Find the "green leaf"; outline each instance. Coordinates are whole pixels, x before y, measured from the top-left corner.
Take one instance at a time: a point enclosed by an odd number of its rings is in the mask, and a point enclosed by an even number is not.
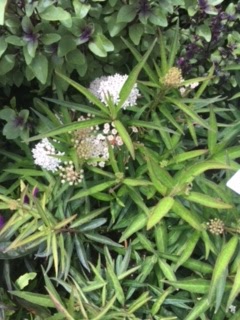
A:
[[[188,223],[195,229],[200,231],[203,229],[201,225],[201,221],[199,219],[198,215],[197,215],[192,211],[190,211],[178,201],[176,199],[172,208],[175,213],[182,219],[184,220]]]
[[[198,35],[203,37],[207,42],[210,42],[211,41],[212,33],[211,35],[211,30],[207,24],[204,24],[197,27],[197,33]]]
[[[179,41],[179,21],[178,19],[176,24],[174,36],[172,43],[171,49],[170,50],[170,54],[169,58],[168,63],[169,68],[173,67],[175,63],[175,59],[178,51]]]
[[[172,281],[163,281],[178,289],[179,289],[193,293],[201,294],[205,294],[208,293],[210,285],[210,281],[205,279],[197,278],[185,278],[184,280]]]
[[[8,0],[1,0],[0,5],[0,25],[4,25],[4,19],[5,11],[7,4]]]
[[[61,57],[65,56],[66,55],[70,52],[76,49],[76,43],[74,39],[71,35],[64,35],[59,42],[58,49],[58,56]]]
[[[112,265],[108,262],[107,261],[107,266],[106,270],[108,274],[114,288],[116,296],[117,299],[122,306],[124,305],[125,299],[124,293],[119,281],[115,273],[114,272]]]
[[[6,50],[8,46],[8,44],[5,40],[5,37],[4,36],[0,36],[0,58]],[[0,12],[2,13],[1,9]]]
[[[133,88],[137,81],[138,76],[141,70],[146,62],[156,43],[157,39],[154,39],[153,43],[152,44],[144,55],[142,59],[133,69],[130,73],[119,94],[120,98],[120,100],[117,106],[117,109],[120,110],[124,103],[126,101],[130,94]]]
[[[18,278],[16,281],[16,284],[19,288],[21,290],[27,286],[28,286],[30,280],[32,280],[36,278],[37,274],[38,273],[32,272],[30,273],[26,273]]]
[[[141,38],[144,32],[144,28],[142,24],[134,24],[129,27],[129,36],[132,41],[135,45],[139,45]]]
[[[119,241],[120,242],[122,242],[129,238],[130,236],[143,228],[144,228],[147,222],[147,216],[143,213],[138,213],[132,223],[126,228],[121,237]]]
[[[174,98],[166,97],[167,100],[178,107],[179,109],[189,116],[193,120],[200,125],[206,128],[211,130],[211,129],[208,124],[207,124],[205,120],[204,120],[196,113],[192,110],[192,108],[186,105],[180,101]]]
[[[104,123],[108,120],[104,119],[94,118],[94,119],[83,121],[79,122],[79,121],[74,122],[69,124],[63,125],[60,126],[55,129],[50,130],[42,134],[37,135],[26,140],[24,141],[28,142],[42,139],[46,137],[50,137],[58,135],[79,129],[88,128],[92,126],[99,125]]]
[[[200,237],[200,235],[199,231],[194,231],[192,235],[191,234],[185,245],[185,248],[175,267],[175,271],[185,262],[191,257],[194,250],[197,244]]]
[[[223,163],[215,161],[204,161],[204,162],[193,164],[193,165],[186,169],[185,168],[177,173],[175,176],[176,180],[179,184],[190,183],[198,176],[204,172],[208,170],[227,169],[231,169],[231,167]]]
[[[206,297],[202,297],[200,301],[197,302],[185,319],[186,320],[195,320],[199,319],[199,315],[200,317],[204,312],[208,310],[210,306],[209,307],[209,302],[207,298]]]
[[[113,122],[119,134],[123,141],[130,153],[133,159],[135,158],[135,153],[133,144],[131,139],[127,131],[123,125],[119,120],[116,120]]]
[[[168,24],[167,18],[165,14],[164,14],[162,9],[160,8],[155,8],[151,13],[149,17],[149,21],[152,23],[157,26],[166,27]]]
[[[70,200],[71,201],[94,194],[102,191],[111,187],[116,184],[116,183],[115,179],[114,181],[110,181],[101,183],[98,183],[96,186],[90,187],[87,189],[85,189],[81,190],[74,195]]]
[[[211,302],[216,291],[218,283],[222,275],[228,267],[230,261],[233,255],[234,254],[238,244],[238,238],[237,236],[233,236],[226,244],[224,244],[219,254],[216,262],[214,268],[212,276],[210,288],[208,296],[208,300]]]
[[[113,241],[107,237],[101,235],[95,232],[96,233],[85,233],[85,236],[91,240],[95,241],[102,244],[115,247],[121,247],[123,246]]]
[[[184,197],[188,200],[205,206],[210,208],[223,209],[230,209],[234,206],[233,205],[225,203],[220,200],[207,195],[202,193],[196,192],[190,192],[190,194],[185,196]]]
[[[35,304],[40,306],[54,308],[55,306],[51,299],[47,296],[42,294],[38,294],[38,293],[23,291],[25,292],[19,291],[9,291],[9,293],[20,298]]]
[[[16,116],[16,112],[12,109],[7,107],[0,111],[0,119],[6,120],[7,121],[14,120]]]
[[[45,11],[39,13],[41,18],[44,20],[51,21],[56,21],[67,20],[71,18],[71,17],[70,13],[60,7],[57,7],[53,5],[49,6],[44,10]]]
[[[161,199],[158,204],[154,207],[150,216],[149,217],[147,225],[147,230],[151,229],[154,226],[170,211],[174,203],[174,199],[171,197],[166,197],[162,199]]]
[[[238,295],[240,292],[240,265],[238,265],[237,272],[235,276],[234,280],[228,300],[226,310],[228,310],[230,306],[231,305],[232,305],[235,299]]]
[[[45,84],[47,80],[48,74],[48,61],[45,55],[44,55],[40,53],[34,57],[30,65],[30,67],[33,73],[38,80],[43,84]]]
[[[13,69],[15,65],[16,55],[14,54],[6,54],[1,58],[0,63],[0,75],[4,75],[6,74]]]
[[[41,36],[41,42],[42,40],[43,44],[48,45],[50,45],[57,42],[61,39],[61,36],[59,34],[53,33],[46,33],[48,34],[43,34],[42,38]]]
[[[137,14],[137,9],[135,5],[122,5],[120,9],[117,16],[117,21],[115,22],[120,23],[125,22],[127,23],[133,21]]]

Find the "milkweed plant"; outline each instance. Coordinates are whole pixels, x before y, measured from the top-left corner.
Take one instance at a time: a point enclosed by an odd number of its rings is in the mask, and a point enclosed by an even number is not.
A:
[[[194,78],[186,77],[177,63],[179,29],[175,29],[171,50],[167,50],[163,36],[160,32],[144,55],[138,52],[127,40],[122,39],[136,62],[128,74],[105,74],[94,79],[85,86],[65,75],[62,70],[56,70],[56,76],[70,86],[72,95],[56,95],[34,100],[34,106],[21,124],[27,132],[17,140],[15,148],[0,153],[4,156],[1,193],[0,240],[0,257],[4,283],[1,287],[0,319],[92,319],[167,319],[193,320],[198,319],[240,319],[240,302],[238,296],[240,291],[239,244],[240,220],[239,213],[240,197],[225,186],[226,182],[239,168],[240,149],[232,143],[237,140],[239,120],[236,112],[221,107],[224,97],[210,95],[210,87],[215,75],[214,64],[202,77]],[[0,112],[0,118],[9,123],[17,117],[14,112],[12,118],[7,117],[6,108]]]

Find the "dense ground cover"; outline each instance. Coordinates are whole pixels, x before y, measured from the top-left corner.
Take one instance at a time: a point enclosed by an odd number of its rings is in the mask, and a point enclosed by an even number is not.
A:
[[[1,136],[0,149],[2,171],[0,175],[0,257],[1,276],[0,289],[0,319],[96,319],[160,319],[203,320],[240,319],[239,294],[240,289],[239,244],[240,217],[239,212],[240,196],[226,187],[226,183],[240,167],[239,134],[240,113],[238,106],[240,79],[239,67],[240,39],[239,29],[240,7],[237,1],[208,0],[120,1],[21,0],[17,1],[3,1],[0,5],[0,38]]]

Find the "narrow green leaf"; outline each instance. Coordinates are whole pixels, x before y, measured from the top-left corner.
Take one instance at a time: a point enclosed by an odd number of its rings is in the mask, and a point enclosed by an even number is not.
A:
[[[147,230],[151,229],[154,226],[170,211],[174,203],[174,199],[171,197],[166,197],[162,199],[161,199],[158,204],[154,207],[151,214],[148,219],[147,228]]]
[[[240,265],[239,263],[237,270],[237,272],[235,276],[234,280],[228,300],[226,310],[228,310],[230,306],[231,305],[232,305],[236,297],[237,297],[240,292]]]
[[[144,305],[146,305],[146,304],[150,299],[151,301],[151,297],[149,296],[149,292],[145,292],[141,294],[140,297],[137,298],[134,302],[130,304],[128,308],[128,312],[131,314],[137,310]]]
[[[148,186],[153,184],[149,181],[147,180],[135,179],[127,178],[123,180],[123,183],[129,186]]]
[[[171,161],[170,159],[168,162],[168,165],[173,164],[177,164],[188,160],[193,158],[198,157],[207,153],[209,151],[205,149],[200,149],[192,151],[184,152],[174,155],[174,156]]]
[[[127,39],[121,38],[122,40],[129,49],[135,58],[138,62],[141,62],[143,58],[141,54],[135,49],[135,47],[130,44],[131,43],[126,40]],[[152,70],[150,66],[146,62],[143,66],[143,68],[148,76],[154,84],[155,83],[159,84],[158,78],[157,78],[155,73]]]
[[[177,20],[176,27],[175,26],[175,31],[170,52],[168,63],[168,67],[170,68],[174,66],[175,60],[177,53],[178,49],[179,33],[179,20]]]
[[[200,235],[199,231],[195,231],[189,238],[186,243],[185,248],[175,267],[175,271],[186,261],[187,261],[189,257],[191,257],[194,250],[198,242]]]
[[[105,315],[108,311],[113,305],[116,299],[116,295],[114,295],[114,296],[107,304],[102,311],[97,314],[99,315],[91,319],[93,320],[97,320],[104,319],[103,317],[105,317]]]
[[[109,263],[107,261],[107,272],[110,278],[112,283],[115,290],[116,297],[120,304],[123,305],[124,305],[125,299],[124,293],[119,281],[115,273],[114,274],[113,266]]]
[[[121,90],[119,94],[120,98],[120,100],[117,106],[117,109],[120,110],[120,109],[129,96],[132,89],[134,85],[137,81],[138,76],[140,72],[147,60],[156,43],[157,39],[154,39],[154,40],[149,48],[142,58],[142,59],[133,69],[129,75]]]
[[[177,173],[175,177],[176,178],[176,182],[180,184],[189,183],[190,183],[198,176],[204,172],[208,170],[227,169],[231,169],[231,167],[223,163],[215,161],[205,161],[203,162],[194,164],[188,168],[187,169],[185,168]]]
[[[193,111],[191,107],[176,99],[171,97],[166,97],[166,98],[168,101],[176,106],[193,120],[200,125],[207,129],[211,130],[210,126],[208,125],[206,121],[201,118],[197,113]]]
[[[86,233],[85,236],[91,240],[92,240],[105,245],[108,245],[116,247],[121,247],[123,246],[115,242],[109,238],[99,234],[95,232],[96,233]]]
[[[171,294],[173,290],[170,286],[169,288],[164,291],[154,303],[151,310],[152,314],[155,315],[158,313],[163,303],[169,294]]]
[[[201,294],[205,294],[209,292],[210,282],[210,280],[207,280],[199,278],[185,278],[184,280],[172,281],[164,281],[172,286],[177,289],[179,289],[193,293]]]
[[[116,120],[113,122],[119,134],[123,141],[130,153],[133,159],[135,159],[135,153],[133,144],[131,139],[127,131],[123,125],[119,120]]]
[[[210,107],[210,119],[209,123],[211,130],[208,130],[208,148],[211,155],[214,153],[214,150],[216,146],[218,137],[218,127],[216,118],[215,113],[213,107]]]
[[[167,73],[168,69],[168,65],[166,51],[164,40],[163,36],[160,30],[161,29],[158,29],[159,35],[159,42],[160,50],[161,66],[161,70],[163,74],[163,76]]]
[[[238,238],[237,236],[233,236],[222,248],[219,254],[216,262],[214,268],[211,283],[209,292],[208,299],[211,302],[216,291],[217,286],[218,282],[223,274],[227,268],[230,261],[235,251],[238,244]]]
[[[90,188],[81,190],[74,195],[70,200],[71,201],[82,198],[88,196],[89,196],[102,191],[111,187],[116,184],[116,181],[110,181],[106,182],[100,183],[95,186],[91,187]]]
[[[196,303],[192,310],[187,316],[185,319],[186,320],[195,320],[199,319],[200,316],[206,311],[210,308],[210,306],[207,298],[205,297],[201,299],[201,300]]]
[[[40,306],[54,308],[55,306],[51,299],[47,296],[45,295],[32,292],[22,291],[9,291],[9,293],[20,298],[30,302],[36,304]]]
[[[192,211],[190,211],[185,207],[178,201],[176,199],[172,208],[175,213],[182,219],[184,220],[188,223],[195,229],[200,231],[204,228],[201,226],[201,222],[199,219],[198,215],[197,215]]]
[[[159,266],[167,280],[172,281],[177,281],[176,276],[172,268],[166,261],[162,259],[158,259],[158,262]]]
[[[126,228],[121,237],[119,241],[120,242],[122,242],[129,238],[131,235],[140,230],[146,225],[147,220],[147,216],[143,213],[139,213],[131,224]]]
[[[29,142],[42,139],[48,137],[50,137],[58,135],[79,129],[89,128],[90,127],[102,124],[108,121],[109,120],[105,119],[94,118],[94,119],[83,121],[77,121],[69,124],[63,125],[60,126],[55,129],[50,130],[42,134],[37,135],[28,139],[23,140],[26,142]]]
[[[231,209],[233,206],[230,204],[225,203],[220,200],[207,195],[202,193],[196,192],[190,192],[190,194],[185,196],[184,197],[188,200],[205,206],[210,208],[223,209]]]

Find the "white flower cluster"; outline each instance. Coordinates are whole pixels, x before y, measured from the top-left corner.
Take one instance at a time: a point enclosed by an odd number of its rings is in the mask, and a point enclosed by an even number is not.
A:
[[[91,83],[89,89],[99,100],[107,106],[108,106],[108,102],[109,98],[110,97],[113,103],[113,104],[117,105],[120,100],[119,94],[124,84],[128,77],[129,76],[125,75],[116,74],[112,76],[103,76],[99,78],[97,78],[92,82]],[[141,95],[140,94],[136,84],[135,83],[133,87],[129,96],[122,106],[123,109],[125,109],[130,106],[130,107],[136,105],[137,98]]]
[[[49,141],[46,137],[39,142],[39,144],[38,142],[32,150],[33,157],[34,159],[34,163],[42,167],[43,169],[54,172],[57,171],[59,166],[62,160],[58,157],[64,155],[64,152],[56,152],[55,148],[54,147]]]
[[[65,183],[68,182],[70,186],[71,185],[76,185],[82,182],[84,175],[82,174],[85,172],[81,169],[79,172],[75,170],[72,160],[68,162],[64,162],[64,166],[59,166],[61,181],[61,183]]]

